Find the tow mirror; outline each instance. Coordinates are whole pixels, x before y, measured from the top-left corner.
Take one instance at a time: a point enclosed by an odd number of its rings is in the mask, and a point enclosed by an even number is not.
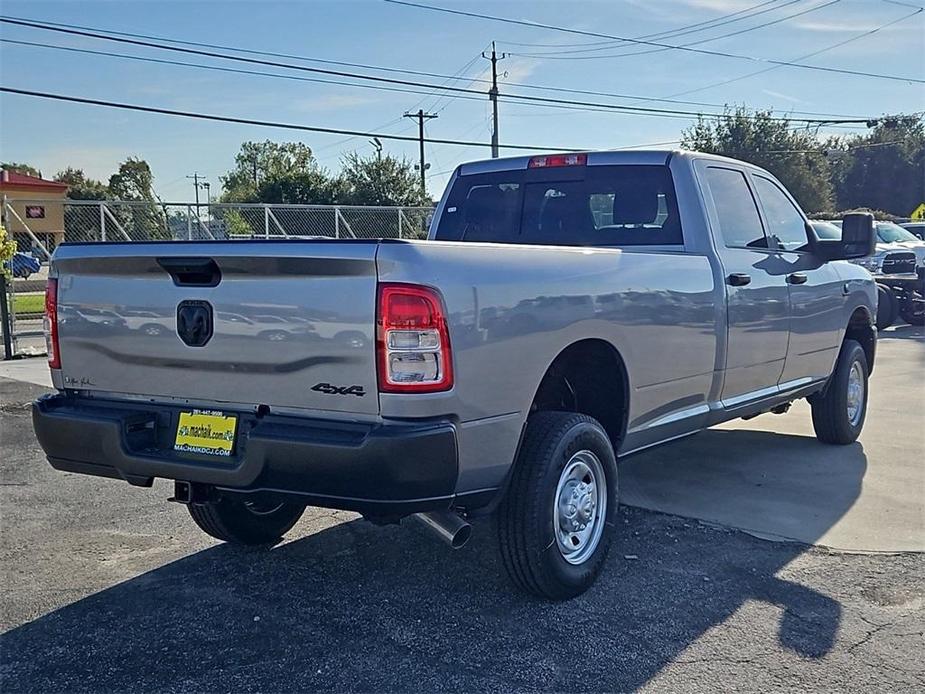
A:
[[[819,239],[817,235],[813,234],[813,249],[816,255],[825,260],[853,259],[870,256],[875,252],[876,244],[876,234],[873,215],[869,213],[850,213],[843,217],[841,239]]]

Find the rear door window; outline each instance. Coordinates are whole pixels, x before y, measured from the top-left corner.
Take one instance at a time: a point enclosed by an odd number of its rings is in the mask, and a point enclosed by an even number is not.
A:
[[[436,234],[437,239],[487,241],[578,246],[681,245],[683,238],[672,179],[667,166],[639,165],[619,165],[552,168],[458,177],[450,194]]]
[[[768,242],[761,221],[757,206],[743,172],[732,169],[717,167],[708,167],[706,171],[707,181],[716,212],[722,238],[726,247],[753,248],[768,248]]]

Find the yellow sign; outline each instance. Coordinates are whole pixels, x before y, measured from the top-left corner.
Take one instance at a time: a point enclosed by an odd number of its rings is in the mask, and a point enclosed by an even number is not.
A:
[[[214,455],[227,457],[231,455],[234,444],[237,416],[223,414],[222,412],[194,410],[190,412],[180,412],[174,449],[181,452]]]
[[[911,213],[910,218],[916,221],[925,221],[925,203],[922,203]]]

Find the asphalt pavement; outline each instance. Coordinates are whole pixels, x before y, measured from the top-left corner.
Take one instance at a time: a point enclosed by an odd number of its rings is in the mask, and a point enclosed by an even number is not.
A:
[[[0,372],[0,559],[4,592],[0,607],[0,691],[102,691],[541,691],[715,690],[921,691],[925,682],[925,556],[918,552],[842,552],[801,542],[763,539],[721,523],[626,506],[620,510],[620,535],[601,580],[584,597],[553,605],[516,593],[504,577],[490,521],[477,522],[472,542],[455,553],[412,526],[377,528],[348,513],[310,509],[281,545],[269,550],[243,550],[215,542],[198,531],[182,506],[165,502],[172,489],[161,481],[148,491],[115,481],[56,472],[47,465],[33,437],[27,403],[47,388]],[[742,461],[744,471],[722,470],[747,481],[726,488],[756,494],[752,456],[776,448],[792,455],[798,443],[815,451],[807,436],[791,432],[776,436],[763,430],[799,428],[797,407],[790,414],[740,423],[747,436],[704,433],[651,453],[696,464],[704,446],[720,446],[728,459]],[[887,454],[880,434],[860,443],[869,463],[854,473],[862,490],[877,466],[901,475],[923,465],[920,410],[916,432],[898,431]],[[922,353],[882,341],[874,385],[893,375],[922,376]],[[687,478],[687,496],[710,498],[718,473],[712,460],[703,460],[711,472]],[[875,430],[907,405],[876,397],[867,424]],[[771,518],[800,508],[765,497],[754,516]],[[887,513],[897,486],[883,483],[874,500]],[[864,497],[861,492],[827,519],[832,528]],[[768,494],[790,494],[779,471]],[[622,469],[627,485],[639,480],[626,461]]]
[[[859,440],[850,446],[828,446],[814,438],[809,404],[804,400],[796,402],[790,412],[782,416],[767,414],[747,421],[735,420],[699,434],[679,446],[663,446],[627,460],[623,467],[623,500],[632,505],[720,523],[763,536],[789,539],[845,551],[925,551],[925,329],[901,324],[880,333],[877,358],[870,382],[870,412]]]

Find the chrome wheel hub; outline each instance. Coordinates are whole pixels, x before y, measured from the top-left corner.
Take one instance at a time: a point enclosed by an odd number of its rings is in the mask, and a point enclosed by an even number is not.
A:
[[[593,554],[600,540],[606,515],[606,481],[601,463],[595,454],[588,450],[582,450],[573,455],[563,469],[556,491],[554,514],[554,523],[558,548],[562,556],[571,564],[581,564]]]
[[[847,414],[849,421],[852,426],[857,426],[860,420],[863,410],[865,387],[862,370],[860,363],[856,361],[852,363],[848,378],[847,395]]]

